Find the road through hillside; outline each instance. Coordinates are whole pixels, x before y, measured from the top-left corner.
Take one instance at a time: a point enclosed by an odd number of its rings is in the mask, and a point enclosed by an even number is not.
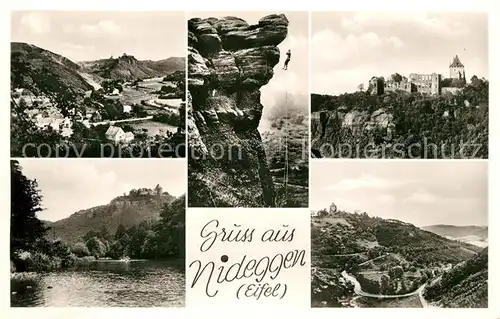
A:
[[[342,274],[343,278],[347,280],[353,284],[354,286],[354,292],[358,295],[365,297],[375,298],[382,299],[392,299],[408,297],[418,294],[424,289],[426,284],[424,284],[421,286],[416,290],[410,293],[397,295],[388,295],[374,294],[368,293],[362,290],[360,284],[355,277],[354,277],[349,274],[344,270],[341,274]]]

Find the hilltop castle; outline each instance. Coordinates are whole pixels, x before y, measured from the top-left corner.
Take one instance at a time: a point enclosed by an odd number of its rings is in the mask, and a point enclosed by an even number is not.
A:
[[[461,62],[457,54],[453,59],[449,66],[449,78],[445,78],[440,74],[434,73],[428,74],[410,73],[409,78],[396,74],[392,75],[391,78],[386,81],[383,77],[373,77],[369,82],[369,90],[372,95],[380,95],[387,91],[393,91],[417,92],[426,94],[439,95],[446,92],[454,93],[466,84],[465,67]]]
[[[161,197],[163,194],[163,189],[158,183],[154,189],[145,188],[131,189],[128,196],[134,197],[137,196],[154,196]],[[123,195],[126,196],[126,194]]]

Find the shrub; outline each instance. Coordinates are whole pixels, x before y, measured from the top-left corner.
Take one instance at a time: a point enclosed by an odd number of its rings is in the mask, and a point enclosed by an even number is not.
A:
[[[57,269],[61,267],[62,262],[61,258],[55,256],[51,257],[42,253],[37,252],[31,253],[23,260],[19,260],[17,268],[23,269],[25,271],[40,272],[53,270]]]
[[[85,257],[90,255],[90,253],[87,247],[84,243],[76,243],[70,251],[78,257]]]

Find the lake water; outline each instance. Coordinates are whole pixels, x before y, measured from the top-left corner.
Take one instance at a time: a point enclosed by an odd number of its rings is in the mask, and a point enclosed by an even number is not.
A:
[[[85,267],[69,270],[39,274],[32,280],[21,283],[11,280],[11,307],[33,307],[37,306],[46,307],[183,307],[185,300],[185,274],[183,261],[176,262],[138,261],[123,262],[115,261],[99,261]]]

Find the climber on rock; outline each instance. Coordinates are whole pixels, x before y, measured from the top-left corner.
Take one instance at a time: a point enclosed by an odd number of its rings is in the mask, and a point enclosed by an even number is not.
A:
[[[289,49],[286,53],[287,57],[284,63],[283,70],[287,70],[288,68],[288,63],[290,62],[291,56],[291,50]]]

